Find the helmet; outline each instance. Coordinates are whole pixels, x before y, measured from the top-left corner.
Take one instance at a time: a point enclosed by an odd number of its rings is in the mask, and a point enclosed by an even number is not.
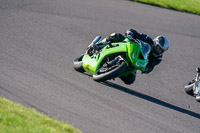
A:
[[[153,48],[154,46],[154,54],[158,55],[158,56],[163,54],[164,52],[168,50],[170,44],[167,38],[167,37],[160,35],[162,36],[157,36],[157,37],[153,39],[154,44]]]

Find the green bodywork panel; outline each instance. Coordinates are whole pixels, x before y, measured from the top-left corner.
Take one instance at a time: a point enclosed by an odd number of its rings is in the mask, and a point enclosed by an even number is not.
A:
[[[127,48],[125,44],[121,44],[118,46],[110,48],[108,45],[104,47],[100,53],[99,52],[95,58],[86,54],[86,56],[85,54],[82,60],[83,62],[83,67],[85,71],[91,74],[94,74],[96,71],[97,70],[99,69],[101,62],[104,58],[105,57],[108,55],[116,53],[123,53],[127,52]],[[112,43],[115,44],[119,44],[117,43]]]

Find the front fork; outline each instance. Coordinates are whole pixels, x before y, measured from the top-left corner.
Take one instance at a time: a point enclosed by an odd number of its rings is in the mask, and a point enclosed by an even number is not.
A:
[[[126,63],[127,67],[127,71],[119,75],[119,77],[121,77],[125,76],[129,74],[131,74],[137,71],[136,70],[136,69],[129,66],[129,63],[124,59],[120,56],[125,63]]]
[[[120,55],[116,57],[114,57],[116,58],[112,60],[103,65],[103,67],[108,67],[116,65],[117,63],[121,61],[125,61]]]
[[[131,67],[127,64],[130,64],[120,55],[118,56],[113,60],[112,60],[109,62],[103,65],[103,67],[112,66],[116,64],[121,61],[124,61],[125,62],[127,66],[127,71],[119,75],[119,77],[125,76],[132,73],[136,72],[136,69],[130,68],[129,70],[128,67]]]

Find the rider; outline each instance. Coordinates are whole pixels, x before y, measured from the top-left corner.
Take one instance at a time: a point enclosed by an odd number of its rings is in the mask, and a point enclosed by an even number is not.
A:
[[[145,74],[146,74],[151,72],[154,68],[157,65],[162,61],[163,53],[168,50],[169,46],[170,45],[168,40],[167,37],[163,36],[162,35],[158,36],[152,40],[152,38],[147,35],[142,33],[143,34],[138,33],[137,31],[133,29],[130,29],[126,31],[125,36],[119,33],[113,33],[109,36],[101,41],[100,43],[96,44],[98,50],[103,48],[104,47],[108,44],[108,42],[114,43],[115,42],[121,42],[126,38],[128,38],[130,40],[137,39],[139,40],[147,43],[150,44],[152,50],[151,51],[148,58],[149,58],[149,61],[146,68],[144,72],[141,72]],[[122,81],[126,84],[131,84],[135,81],[136,73],[135,71],[134,73],[126,75],[127,76],[120,77]]]

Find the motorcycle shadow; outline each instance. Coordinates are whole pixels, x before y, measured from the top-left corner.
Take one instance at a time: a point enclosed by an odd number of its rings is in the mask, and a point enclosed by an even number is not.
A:
[[[118,84],[113,83],[108,81],[104,81],[106,82],[102,82],[100,83],[107,86],[121,91],[129,94],[140,98],[144,100],[149,101],[155,104],[171,109],[177,111],[181,113],[183,113],[187,115],[189,115],[196,118],[200,119],[200,114],[196,113],[186,109],[176,106],[166,102],[147,95],[125,87]]]

